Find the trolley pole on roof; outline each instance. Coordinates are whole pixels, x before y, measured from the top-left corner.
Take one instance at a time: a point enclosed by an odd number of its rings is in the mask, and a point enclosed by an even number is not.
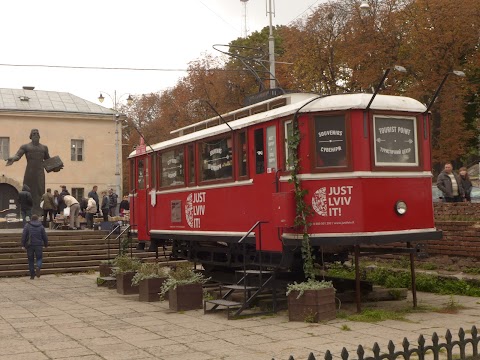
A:
[[[275,75],[275,63],[274,44],[274,40],[272,22],[272,15],[274,15],[274,9],[272,9],[272,1],[275,1],[273,0],[267,0],[269,5],[268,8],[267,13],[269,16],[269,53],[270,75],[270,89],[272,89],[276,87]]]

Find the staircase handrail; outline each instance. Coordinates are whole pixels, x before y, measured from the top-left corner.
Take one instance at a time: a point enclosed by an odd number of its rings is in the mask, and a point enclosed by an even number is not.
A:
[[[238,242],[238,244],[244,243],[243,244],[243,273],[244,295],[244,301],[246,301],[247,297],[247,283],[246,276],[247,278],[246,265],[246,245],[244,241],[257,226],[259,227],[259,241],[260,263],[260,267],[259,265],[260,271],[259,277],[260,279],[260,284],[262,281],[262,252],[261,229],[261,224],[264,223],[268,223],[268,221],[257,221],[249,230]]]
[[[118,240],[119,247],[119,251],[120,251],[121,245],[121,239],[122,235],[130,229],[132,225],[130,223],[129,225],[125,227],[115,239],[116,242]],[[130,248],[130,256],[133,257],[133,252],[131,244],[131,237],[129,242]],[[119,224],[118,226],[120,226]]]
[[[107,261],[110,261],[110,237],[116,232],[118,228],[121,228],[121,225],[117,224],[103,240],[106,241],[107,241]],[[119,236],[123,235],[123,233],[129,229],[131,225],[128,225],[125,230],[123,230]],[[115,240],[116,240],[119,238],[117,237]],[[120,250],[120,245],[119,248]]]

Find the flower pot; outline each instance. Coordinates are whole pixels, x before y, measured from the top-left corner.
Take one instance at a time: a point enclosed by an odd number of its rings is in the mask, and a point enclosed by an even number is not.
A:
[[[138,294],[139,292],[139,287],[137,286],[132,286],[131,282],[133,277],[135,274],[135,272],[124,272],[126,273],[121,273],[116,275],[117,283],[117,292],[123,295]]]
[[[186,285],[181,285],[174,289],[169,290],[169,309],[176,311],[184,311],[198,309],[203,309],[203,291],[202,284],[188,284]]]
[[[113,266],[112,264],[105,263],[101,263],[99,266],[99,276],[102,277],[107,277],[111,276],[111,270]]]
[[[160,297],[159,293],[162,285],[166,278],[150,278],[148,279],[144,279],[140,281],[138,286],[139,292],[139,301],[151,302],[155,301],[159,301]]]
[[[289,321],[315,322],[331,320],[336,318],[335,291],[334,287],[317,290],[307,290],[297,299],[299,292],[297,291],[292,291],[288,296],[288,303]]]

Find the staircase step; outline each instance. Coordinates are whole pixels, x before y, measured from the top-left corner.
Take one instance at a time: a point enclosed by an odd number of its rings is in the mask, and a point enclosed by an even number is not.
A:
[[[93,231],[89,230],[75,231],[47,230],[49,241],[49,246],[43,250],[43,261],[42,274],[53,274],[98,271],[98,266],[101,261],[115,258],[119,254],[118,245],[119,241],[112,237],[109,241],[104,239],[109,233],[105,231]],[[17,276],[28,276],[28,264],[25,250],[21,250],[21,241],[22,229],[14,229],[17,231],[5,230],[0,230],[0,277]],[[165,251],[166,256],[161,252],[157,261],[154,252],[135,250],[138,243],[136,238],[131,238],[131,245],[129,245],[128,254],[147,262],[152,261],[169,262],[176,263],[168,258],[171,253],[171,247],[167,247]]]
[[[252,286],[234,285],[222,285],[221,287],[226,289],[237,290],[256,290],[259,288],[257,287]]]
[[[217,300],[205,300],[206,303],[214,304],[214,305],[230,307],[235,306],[241,306],[242,304],[243,303],[232,301],[220,299],[215,299]]]
[[[261,270],[246,270],[245,272],[248,274],[273,274],[274,272],[269,270],[265,270],[259,271]],[[236,273],[244,274],[244,270],[236,270]]]

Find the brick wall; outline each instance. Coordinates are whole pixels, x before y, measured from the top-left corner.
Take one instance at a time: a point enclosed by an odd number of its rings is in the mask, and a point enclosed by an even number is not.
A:
[[[439,241],[430,241],[426,243],[426,249],[429,255],[446,255],[451,256],[480,258],[480,203],[434,203],[435,224],[437,228],[443,231],[443,239]]]

